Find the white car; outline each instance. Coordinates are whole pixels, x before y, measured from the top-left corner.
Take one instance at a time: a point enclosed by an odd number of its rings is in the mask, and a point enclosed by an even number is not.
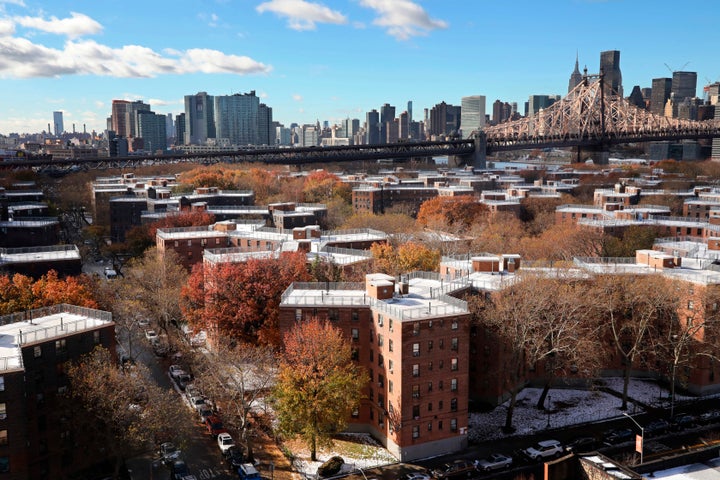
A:
[[[233,439],[229,433],[219,433],[217,439],[218,445],[222,453],[223,453],[231,447],[235,445],[235,443]]]
[[[147,330],[146,332],[145,330],[145,335],[146,339],[150,341],[151,343],[158,340],[158,333],[153,330]]]
[[[431,480],[432,477],[428,474],[420,472],[413,472],[406,474],[405,480]]]
[[[523,451],[526,456],[532,460],[536,461],[539,460],[558,457],[563,454],[563,446],[558,440],[545,440],[538,442],[535,446],[528,448]]]
[[[487,458],[479,460],[476,465],[476,468],[481,471],[486,472],[508,468],[512,465],[513,461],[511,457],[498,453],[491,453]]]
[[[171,365],[169,368],[169,374],[170,374],[172,378],[178,378],[183,375],[186,375],[186,373],[182,368],[181,366],[177,365]]]

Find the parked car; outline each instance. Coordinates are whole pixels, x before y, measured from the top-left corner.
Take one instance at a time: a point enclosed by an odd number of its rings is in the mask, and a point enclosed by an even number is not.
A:
[[[598,442],[596,438],[592,437],[580,437],[575,439],[566,445],[566,451],[571,452],[586,452],[591,451],[597,447]]]
[[[696,419],[693,415],[685,414],[680,414],[675,416],[671,420],[672,428],[676,431],[691,428],[695,425]]]
[[[470,477],[477,471],[472,462],[465,460],[455,460],[455,461],[445,464],[439,468],[432,471],[432,475],[436,478],[441,480],[449,478],[464,476]]]
[[[172,378],[177,378],[181,375],[187,374],[186,373],[183,368],[179,365],[170,365],[169,370],[168,368],[169,373]]]
[[[235,445],[223,451],[223,456],[227,464],[231,471],[236,471],[243,464],[244,456],[241,449],[236,445]]]
[[[635,435],[632,429],[626,428],[628,429],[617,429],[606,432],[604,436],[604,443],[611,445],[622,443],[630,441],[634,438]]]
[[[192,376],[186,373],[184,373],[176,378],[175,380],[178,387],[181,391],[183,391],[187,388],[185,387],[192,382]]]
[[[664,420],[660,419],[659,420],[655,420],[651,422],[646,426],[644,428],[644,434],[650,436],[655,435],[659,435],[668,432],[671,426],[669,422]]]
[[[261,478],[260,474],[252,464],[248,463],[244,463],[238,468],[237,472],[241,480],[260,480]]]
[[[235,442],[230,434],[226,432],[222,432],[217,435],[217,442],[220,449],[223,453],[231,447],[235,446]]]
[[[700,415],[698,421],[703,424],[708,424],[720,422],[720,410],[711,410]]]
[[[198,410],[199,418],[201,423],[205,424],[208,417],[213,416],[214,412],[210,406],[206,404],[204,404],[200,406],[199,405]]]
[[[165,442],[159,445],[159,455],[163,463],[169,464],[180,458],[182,452],[174,443],[170,442]]]
[[[192,407],[196,410],[198,410],[203,407],[207,407],[211,406],[207,398],[201,395],[197,395],[189,398],[188,400],[191,406]]]
[[[503,469],[510,468],[512,465],[513,461],[512,457],[507,456],[503,454],[497,453],[491,453],[487,458],[479,460],[476,464],[476,468],[481,471],[486,472]]]
[[[407,474],[406,475],[405,480],[431,480],[432,478],[429,474],[421,472],[412,472]]]
[[[190,474],[187,465],[185,461],[181,459],[177,459],[170,464],[171,475],[172,480],[184,480]]]
[[[534,446],[527,448],[522,452],[530,459],[535,461],[550,458],[559,457],[563,452],[562,444],[556,440],[545,440],[539,442]]]
[[[146,339],[152,343],[152,342],[157,340],[158,339],[158,335],[156,331],[152,330],[147,330],[146,329],[145,334]]]
[[[205,423],[207,431],[214,437],[216,437],[222,433],[227,433],[227,430],[225,429],[221,419],[217,415],[212,415],[207,418]]]

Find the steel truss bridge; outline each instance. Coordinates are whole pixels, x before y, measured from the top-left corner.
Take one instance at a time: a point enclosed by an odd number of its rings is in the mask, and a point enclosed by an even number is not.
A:
[[[657,141],[675,141],[685,139],[708,139],[720,137],[720,120],[704,121],[690,121],[654,115],[629,103],[614,91],[608,93],[601,74],[592,76],[585,75],[582,82],[559,101],[529,117],[488,127],[479,132],[473,132],[472,138],[433,142],[412,142],[372,145],[290,148],[266,148],[207,153],[147,155],[140,156],[55,159],[35,158],[6,160],[0,163],[0,169],[22,169],[33,168],[39,171],[71,171],[93,169],[124,169],[157,164],[188,163],[210,164],[252,162],[283,165],[420,158],[443,156],[454,157],[465,163],[484,168],[486,155],[501,151],[559,147],[578,147],[578,157],[581,148],[606,150],[611,145]]]

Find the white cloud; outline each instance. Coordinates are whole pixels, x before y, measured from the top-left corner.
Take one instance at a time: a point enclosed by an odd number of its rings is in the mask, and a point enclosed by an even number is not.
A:
[[[290,28],[298,31],[309,30],[314,30],[317,23],[343,24],[347,23],[347,17],[340,12],[329,8],[319,3],[315,3],[304,0],[269,0],[257,6],[255,10],[261,13],[268,11],[272,12],[281,17],[286,17]]]
[[[299,102],[303,100],[303,97],[301,95],[297,94],[293,94],[292,99]]]
[[[15,33],[15,24],[9,19],[3,18],[5,19],[0,19],[0,36],[7,36],[11,35]]]
[[[80,13],[70,12],[71,18],[59,19],[53,16],[48,20],[38,17],[14,17],[15,22],[24,27],[38,30],[50,33],[64,35],[70,38],[74,38],[89,34],[95,34],[102,31],[102,26],[96,21],[86,15]]]
[[[18,6],[25,7],[25,4],[23,0],[0,0],[0,6],[3,6],[7,4],[17,5]]]
[[[430,18],[426,11],[419,5],[410,0],[361,0],[360,4],[365,7],[374,9],[378,16],[373,22],[375,25],[386,28],[389,35],[393,36],[399,40],[407,40],[411,37],[416,36],[426,36],[431,30],[447,28],[448,24],[442,20]]]
[[[94,75],[126,78],[131,77],[145,78],[165,74],[210,73],[225,73],[241,75],[264,73],[270,72],[272,67],[256,61],[249,57],[227,54],[216,50],[204,49],[192,49],[184,51],[166,50],[164,55],[146,47],[135,45],[127,45],[120,48],[112,48],[91,40],[81,41],[68,41],[61,50],[34,43],[25,38],[9,37],[0,37],[0,77],[30,78],[35,77],[55,77],[65,75]],[[27,58],[32,58],[33,62],[28,62]]]

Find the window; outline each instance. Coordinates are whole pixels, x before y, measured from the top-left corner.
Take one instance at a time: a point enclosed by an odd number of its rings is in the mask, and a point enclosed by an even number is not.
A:
[[[433,322],[434,321],[430,320],[428,322],[428,327],[431,328],[433,327]]]
[[[442,349],[444,348],[444,339],[439,339],[439,348]]]
[[[388,350],[391,352],[393,352],[393,341],[394,340],[390,339],[388,341]]]
[[[441,430],[443,429],[443,422],[444,421],[440,420],[438,422],[438,429]]]
[[[433,362],[431,361],[432,362],[428,362],[428,366],[427,367],[429,371],[432,371],[433,367]]]
[[[453,412],[457,411],[458,405],[458,403],[457,398],[452,398],[451,401],[450,408]]]
[[[5,390],[4,381],[4,376],[0,375],[0,391],[4,391]]]
[[[93,341],[95,345],[100,344],[100,332],[101,331],[97,330],[93,332]]]
[[[384,395],[380,393],[378,395],[378,406],[379,406],[384,409]]]
[[[394,319],[390,318],[388,323],[389,325],[389,331],[392,332],[393,332],[393,320]]]
[[[369,352],[369,359],[372,363],[374,360],[374,352],[375,351],[371,350]]]
[[[352,310],[351,313],[351,319],[352,321],[356,321],[359,319],[359,315],[358,310]]]
[[[192,240],[188,240],[187,242],[187,246],[190,247],[192,246]]]
[[[412,438],[415,439],[419,438],[419,427],[418,425],[414,425],[412,429]]]
[[[433,388],[433,384],[431,380],[429,383],[428,381],[428,392],[432,392]]]
[[[7,418],[6,405],[5,403],[0,403],[0,420],[5,419]]]
[[[420,386],[418,385],[413,385],[412,388],[412,394],[413,398],[420,398]]]
[[[38,345],[34,347],[34,358],[40,358],[42,355],[42,350],[41,346]]]
[[[457,391],[458,389],[458,382],[456,378],[452,378],[454,379],[451,379],[451,391]]]
[[[458,322],[457,320],[453,320],[451,324],[451,329],[453,330],[457,330],[458,328]]]
[[[412,347],[413,356],[416,357],[420,355],[420,344],[418,343],[414,343],[413,342]]]
[[[392,380],[388,380],[388,392],[391,393],[393,392],[393,382]]]
[[[0,457],[0,473],[6,473],[10,472],[9,461],[9,457]]]
[[[380,374],[378,376],[378,386],[382,388],[383,386],[384,388],[384,376]]]
[[[432,412],[433,408],[432,402],[429,402],[427,407],[428,411],[428,412]]]
[[[382,314],[378,314],[378,319],[377,317],[378,324],[381,328],[384,324],[384,319]]]
[[[688,307],[686,307],[690,310],[693,310],[694,308],[694,302],[693,300],[689,300],[688,303]]]
[[[440,358],[438,366],[440,370],[441,369],[444,367],[444,361],[445,360],[441,359]]]
[[[450,430],[453,432],[457,431],[457,418],[456,420],[455,418],[450,420]]]
[[[444,386],[443,384],[443,380],[439,380],[438,383],[438,387],[441,391],[442,390]]]
[[[458,359],[456,358],[452,358],[451,361],[451,370],[453,371],[457,371],[458,369]]]
[[[329,320],[334,321],[338,321],[339,319],[339,311],[336,309],[330,309],[328,312],[328,316]]]
[[[457,351],[458,350],[459,342],[457,337],[451,339],[451,350]]]
[[[295,320],[297,321],[301,321],[302,319],[302,309],[296,309],[295,312]]]
[[[412,373],[413,377],[419,377],[420,375],[419,364],[413,364],[412,369]]]
[[[7,430],[0,430],[0,445],[8,445],[8,435]]]
[[[374,402],[374,391],[375,390],[371,389],[369,391],[369,400],[372,402]]]
[[[352,328],[351,331],[351,337],[353,342],[358,342],[359,340],[359,329],[357,328]]]
[[[44,394],[42,393],[37,393],[36,396],[36,403],[38,407],[42,407],[44,404]]]
[[[420,331],[420,326],[419,322],[417,322],[413,324],[413,335],[419,335]]]
[[[388,362],[388,369],[391,374],[393,373],[393,371],[394,363],[392,359],[389,359]]]
[[[418,405],[413,405],[412,411],[413,413],[413,418],[418,419],[419,419],[420,413],[420,406]]]
[[[432,422],[428,422],[427,427],[428,432],[431,432],[432,430]]]
[[[384,365],[384,358],[382,354],[378,354],[378,365],[379,367],[383,367]]]
[[[378,347],[382,347],[384,344],[384,337],[382,334],[378,334],[377,337],[377,341]]]
[[[354,408],[351,414],[351,416],[355,418],[359,417],[359,410],[356,406],[356,408]]]
[[[355,361],[359,361],[359,351],[357,348],[353,348],[351,354],[351,359]]]
[[[60,339],[55,342],[56,353],[66,353],[66,339]]]
[[[433,347],[433,341],[431,340],[429,340],[427,345],[428,351],[428,352],[432,351]]]
[[[444,405],[443,400],[439,400],[441,401],[438,401],[438,410],[442,410]]]

